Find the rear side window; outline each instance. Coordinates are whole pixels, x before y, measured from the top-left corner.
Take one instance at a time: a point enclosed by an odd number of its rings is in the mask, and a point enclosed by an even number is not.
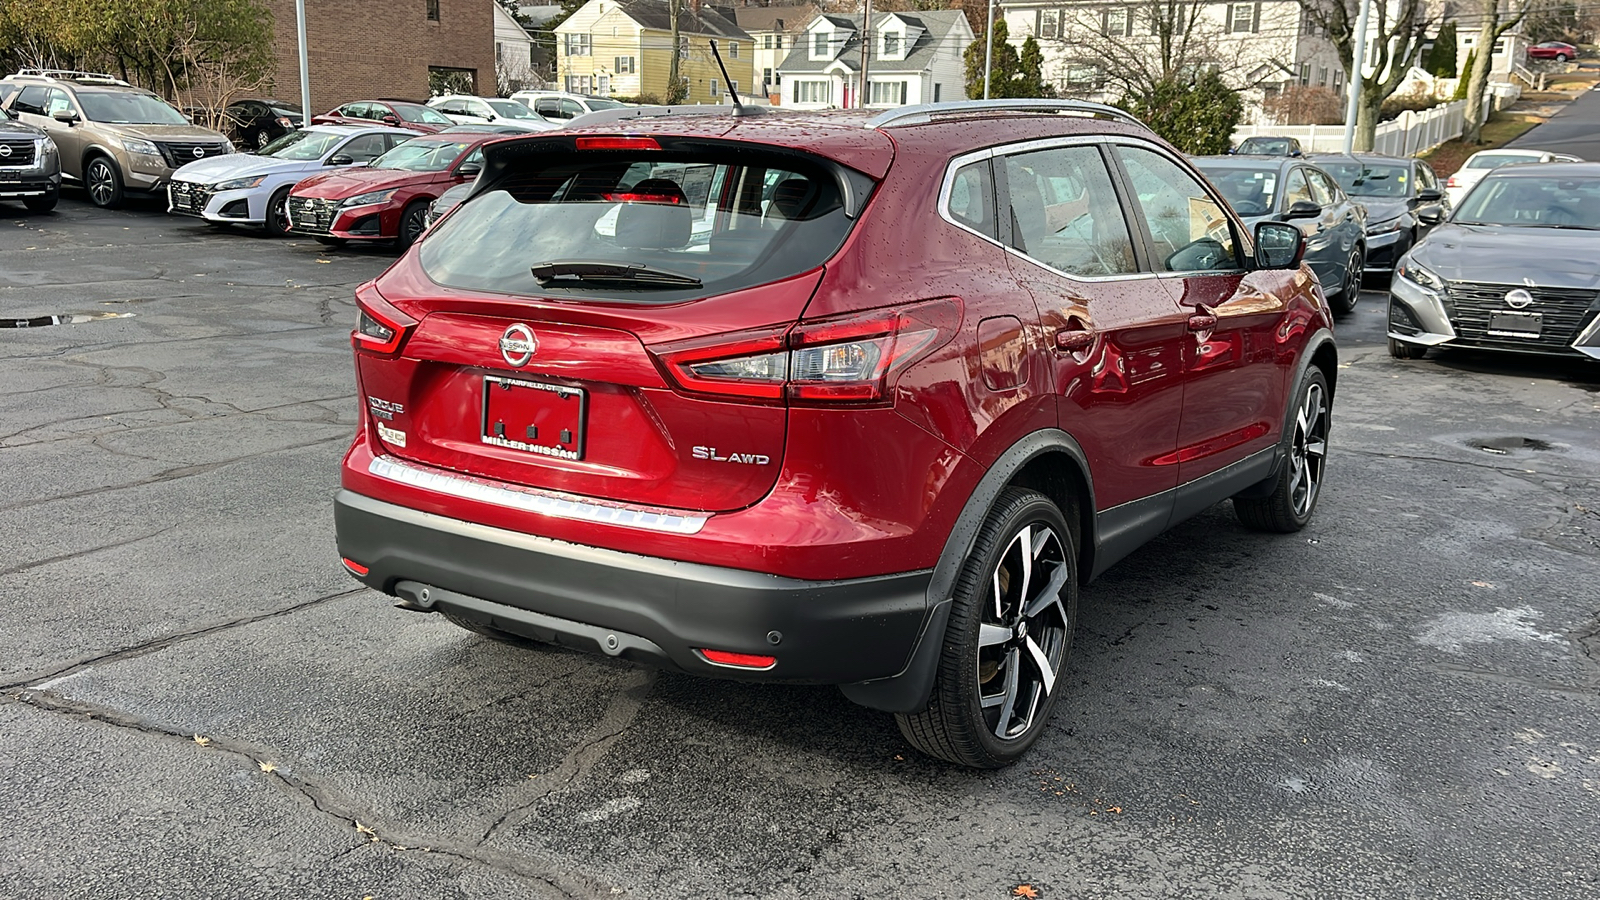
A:
[[[446,286],[495,292],[633,302],[675,302],[769,283],[813,269],[837,251],[852,224],[843,209],[838,183],[825,167],[796,157],[745,153],[734,154],[654,152],[549,153],[526,157],[531,162],[504,175],[431,233],[421,246],[420,262],[431,279]]]
[[[1099,150],[1093,146],[1071,146],[1004,156],[1005,197],[1002,209],[1009,208],[1012,244],[1020,253],[1062,272],[1096,278],[1132,273],[1137,270],[1130,233]]]

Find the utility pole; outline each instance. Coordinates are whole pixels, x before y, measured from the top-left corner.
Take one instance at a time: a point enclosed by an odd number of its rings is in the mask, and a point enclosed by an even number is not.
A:
[[[863,109],[867,107],[869,98],[868,85],[868,75],[870,51],[873,39],[871,25],[872,5],[871,0],[865,0],[865,10],[863,20],[859,89],[860,93],[857,107]]]
[[[1363,82],[1363,72],[1365,60],[1366,38],[1369,19],[1370,0],[1357,0],[1362,4],[1358,15],[1354,45],[1352,49],[1352,70],[1350,74],[1345,126],[1343,141],[1343,153],[1350,154],[1353,148]]]
[[[990,100],[990,88],[992,61],[994,13],[994,0],[989,0],[986,24],[986,39],[984,69],[984,88],[983,99]]]
[[[298,45],[298,56],[302,106],[302,127],[309,127],[311,123],[311,112],[309,78],[307,29],[306,20],[305,0],[296,0],[296,10]]]
[[[679,11],[682,0],[668,0],[671,37],[669,75],[666,100],[668,104],[672,104],[676,93],[680,75],[680,32]],[[686,102],[688,96],[684,96],[680,102]]]

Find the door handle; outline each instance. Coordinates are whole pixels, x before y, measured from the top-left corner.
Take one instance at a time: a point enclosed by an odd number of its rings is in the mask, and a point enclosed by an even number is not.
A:
[[[1197,313],[1190,316],[1187,321],[1188,330],[1195,332],[1200,332],[1212,329],[1216,326],[1218,320],[1215,315],[1204,313]]]
[[[1076,352],[1084,350],[1092,345],[1095,338],[1095,332],[1079,323],[1070,326],[1057,331],[1055,335],[1055,345],[1058,350],[1070,352]]]

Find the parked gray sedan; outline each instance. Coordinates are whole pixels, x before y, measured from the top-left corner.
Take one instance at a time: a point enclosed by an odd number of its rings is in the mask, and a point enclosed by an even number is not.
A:
[[[1192,158],[1194,163],[1252,229],[1263,220],[1295,223],[1306,236],[1305,260],[1318,278],[1334,312],[1351,312],[1358,300],[1365,260],[1366,210],[1351,200],[1328,173],[1302,160],[1290,157],[1230,155]]]

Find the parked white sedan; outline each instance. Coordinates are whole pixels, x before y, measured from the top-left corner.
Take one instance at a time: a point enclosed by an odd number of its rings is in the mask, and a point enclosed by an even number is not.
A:
[[[1581,157],[1530,148],[1504,148],[1480,151],[1468,158],[1461,168],[1447,179],[1445,188],[1452,207],[1458,206],[1467,192],[1492,170],[1504,165],[1531,163],[1560,162],[1582,162]]]
[[[287,233],[286,201],[289,191],[298,181],[331,167],[364,165],[397,145],[418,136],[418,132],[386,126],[314,125],[279,137],[254,154],[238,153],[207,158],[184,165],[174,173],[168,187],[169,213],[198,217],[214,223],[263,226],[270,235],[279,236]]]
[[[523,125],[528,130],[548,130],[543,127],[550,124],[523,104],[515,100],[488,98],[465,95],[444,95],[428,99],[428,105],[459,125],[475,125],[493,123]]]

